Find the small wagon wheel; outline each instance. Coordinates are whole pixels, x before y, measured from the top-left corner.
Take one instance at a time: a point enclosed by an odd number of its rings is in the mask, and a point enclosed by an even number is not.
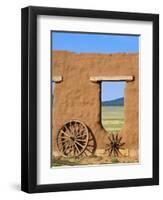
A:
[[[77,157],[81,155],[87,147],[89,136],[88,130],[85,124],[78,120],[71,120],[64,124],[58,132],[57,139],[57,145],[59,150],[62,154],[63,156],[68,157]]]
[[[109,156],[113,156],[111,155],[118,157],[120,155],[122,155],[120,151],[120,149],[123,149],[123,147],[125,144],[125,142],[122,142],[122,136],[118,136],[120,135],[117,133],[111,133],[110,136],[108,136],[109,141],[106,145],[105,152],[108,153]]]

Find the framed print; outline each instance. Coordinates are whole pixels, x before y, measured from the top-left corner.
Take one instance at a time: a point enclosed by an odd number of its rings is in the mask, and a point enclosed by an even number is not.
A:
[[[22,150],[21,163],[22,190],[29,193],[74,190],[154,185],[159,185],[159,16],[155,14],[133,13],[105,11],[57,8],[37,7],[31,7],[22,8],[22,138]]]

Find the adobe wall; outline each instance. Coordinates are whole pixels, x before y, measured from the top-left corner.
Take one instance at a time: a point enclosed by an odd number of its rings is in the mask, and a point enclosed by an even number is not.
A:
[[[57,151],[56,144],[56,138],[57,130],[67,121],[74,119],[78,119],[85,123],[92,131],[95,137],[97,144],[97,149],[104,149],[107,139],[107,133],[103,128],[101,124],[100,87],[100,83],[94,83],[90,81],[90,76],[101,76],[134,75],[134,81],[126,83],[125,94],[125,124],[121,132],[123,138],[126,143],[126,148],[137,150],[138,148],[138,92],[138,67],[139,63],[138,54],[104,54],[86,53],[76,54],[71,52],[61,51],[52,51],[52,76],[63,76],[63,82],[55,84],[54,96],[55,100],[53,103],[52,116],[53,138],[53,151]]]

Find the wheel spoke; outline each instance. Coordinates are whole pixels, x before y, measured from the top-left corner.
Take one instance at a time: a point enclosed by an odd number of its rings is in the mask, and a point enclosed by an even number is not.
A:
[[[113,133],[112,135],[113,143],[115,141],[115,137]]]
[[[74,135],[74,126],[73,128],[72,123],[68,128],[70,131],[71,135],[75,136]]]
[[[66,145],[64,149],[63,147],[63,152],[67,153],[65,152],[68,150],[69,146],[70,145],[67,145],[67,147]]]
[[[69,137],[61,136],[62,137],[59,139],[63,140],[61,139],[67,140],[71,139]]]
[[[116,136],[115,141],[118,142],[118,134],[116,132]]]
[[[89,151],[91,153],[93,152],[87,148],[86,147],[86,151]]]
[[[118,145],[120,147],[124,145],[126,143],[122,143]]]
[[[75,127],[74,125],[76,133],[78,133],[79,129],[79,126],[77,122],[75,122]]]
[[[80,153],[80,151],[75,143],[74,144],[74,145],[78,152]]]
[[[69,134],[61,130],[61,133],[69,138],[70,137]],[[62,138],[62,135],[61,136]]]
[[[63,143],[62,144],[62,149],[66,147],[69,143],[67,142]]]
[[[68,129],[67,128],[66,126],[66,132],[65,132],[61,130],[61,134],[62,133],[69,138],[70,138],[70,133]]]
[[[74,142],[83,148],[83,147],[85,147],[78,142],[76,141]]]
[[[120,143],[122,139],[122,137],[119,137],[118,143]]]
[[[80,139],[76,138],[76,142],[77,141],[85,142],[85,139]]]
[[[113,148],[111,148],[111,150],[109,154],[110,157],[112,154]]]
[[[110,137],[109,135],[108,137],[109,141],[112,142],[111,138]]]
[[[124,155],[118,150],[120,149],[117,149],[118,153],[122,156]]]

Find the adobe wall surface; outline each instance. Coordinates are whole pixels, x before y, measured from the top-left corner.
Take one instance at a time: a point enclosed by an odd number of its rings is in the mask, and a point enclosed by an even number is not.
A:
[[[73,119],[78,119],[85,123],[92,131],[95,137],[97,144],[97,149],[104,149],[107,139],[107,134],[101,124],[100,86],[100,83],[94,83],[90,81],[90,76],[112,76],[134,75],[134,81],[126,83],[125,94],[125,124],[122,130],[121,129],[121,134],[126,144],[126,148],[133,149],[138,149],[138,109],[139,106],[138,99],[138,82],[139,84],[138,75],[138,67],[139,63],[138,54],[104,54],[86,53],[76,54],[71,52],[61,51],[52,51],[52,76],[63,76],[63,82],[55,84],[54,97],[52,112],[53,151],[57,151],[56,144],[56,138],[57,130],[66,122]]]

